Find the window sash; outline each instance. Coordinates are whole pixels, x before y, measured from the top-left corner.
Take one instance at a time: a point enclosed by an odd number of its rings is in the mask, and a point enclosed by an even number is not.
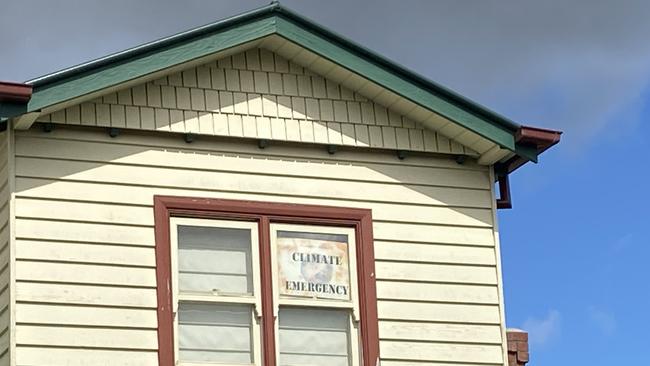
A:
[[[280,308],[287,307],[337,309],[347,309],[351,312],[348,321],[349,360],[351,365],[360,365],[360,344],[358,282],[356,250],[356,228],[339,226],[328,226],[304,224],[287,224],[270,222],[270,235],[272,282],[274,325],[276,338],[275,347],[276,365],[280,365],[280,341],[279,337],[280,331]],[[277,255],[277,240],[279,231],[287,231],[323,234],[346,235],[348,239],[348,251],[350,290],[350,300],[293,298],[279,296],[279,271]]]
[[[259,247],[259,227],[257,222],[248,221],[223,220],[208,218],[198,218],[170,217],[170,230],[172,297],[172,304],[174,343],[174,353],[177,365],[184,366],[204,366],[209,363],[182,362],[179,358],[180,351],[179,342],[179,321],[178,310],[180,302],[194,303],[231,304],[250,304],[252,309],[251,314],[252,339],[251,350],[253,354],[253,365],[262,365],[261,318],[262,311],[261,304],[261,293]],[[250,243],[251,247],[251,272],[253,287],[253,295],[215,292],[205,293],[181,292],[179,288],[179,249],[178,226],[191,226],[219,228],[248,229],[251,235]],[[219,366],[232,366],[228,364],[219,363]],[[235,364],[234,366],[240,366],[243,364]]]
[[[270,235],[273,290],[274,316],[278,317],[278,312],[279,306],[286,305],[320,307],[345,308],[353,309],[354,320],[359,321],[358,296],[358,283],[355,228],[349,227],[291,224],[270,223]],[[277,254],[277,243],[278,231],[287,231],[302,232],[322,234],[346,235],[348,239],[348,251],[350,290],[350,300],[342,300],[321,298],[315,299],[286,297],[280,296],[278,286],[279,272]]]

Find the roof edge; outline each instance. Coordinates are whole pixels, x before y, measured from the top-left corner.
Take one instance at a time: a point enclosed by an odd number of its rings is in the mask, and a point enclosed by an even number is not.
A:
[[[347,38],[330,30],[274,1],[268,5],[170,36],[166,37],[83,63],[39,77],[24,82],[36,87],[56,82],[87,70],[100,67],[132,57],[138,54],[152,52],[163,47],[237,24],[275,13],[290,19],[347,49],[360,54],[377,64],[394,72],[400,76],[436,94],[502,126],[514,132],[521,126],[517,123],[455,92],[450,89],[406,68]]]
[[[559,143],[561,139],[562,131],[529,126],[521,126],[515,135],[516,143],[519,145],[535,149],[538,156],[553,146]],[[521,156],[515,156],[505,162],[496,164],[495,165],[495,171],[499,174],[509,174],[511,173],[529,161],[529,160]]]
[[[273,10],[278,13],[323,36],[345,48],[361,55],[382,67],[390,70],[402,77],[457,104],[481,116],[501,125],[515,133],[521,126],[521,125],[504,116],[497,113],[486,107],[459,94],[448,88],[409,69],[404,66],[381,55],[337,33],[332,31],[309,19],[291,10],[276,3],[277,5]]]
[[[31,98],[33,90],[32,86],[27,84],[21,83],[12,82],[0,81],[0,102],[19,103],[27,103]]]
[[[84,63],[31,80],[23,84],[17,83],[4,83],[6,88],[14,87],[21,91],[22,97],[14,96],[4,100],[0,99],[0,119],[6,119],[29,111],[31,109],[38,110],[43,104],[40,91],[54,95],[54,90],[46,90],[61,85],[69,89],[73,86],[65,83],[93,72],[128,62],[133,59],[147,58],[181,44],[193,42],[215,34],[240,30],[240,26],[255,25],[257,21],[275,20],[272,26],[278,33],[280,19],[293,23],[297,30],[301,28],[355,57],[382,72],[417,88],[443,103],[447,103],[455,111],[463,111],[462,120],[457,120],[458,115],[446,116],[451,120],[485,137],[518,155],[511,159],[520,159],[508,169],[513,170],[527,161],[537,162],[538,155],[558,142],[561,132],[533,127],[522,126],[509,119],[438,84],[348,39],[273,1],[268,5],[183,32]],[[483,126],[480,131],[464,123],[476,124],[478,120],[482,120]],[[33,92],[39,96],[38,100],[27,98],[27,87],[31,98]],[[418,104],[430,103],[416,95]]]
[[[209,33],[260,18],[265,15],[269,15],[281,5],[273,1],[271,4],[226,18],[201,26],[134,47],[96,59],[67,68],[48,74],[26,81],[25,84],[29,84],[37,87],[53,83],[90,70],[132,58],[137,55],[149,53],[176,43],[196,38]]]

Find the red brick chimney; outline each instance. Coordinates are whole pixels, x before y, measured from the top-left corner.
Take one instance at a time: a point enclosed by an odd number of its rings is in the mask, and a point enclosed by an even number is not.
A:
[[[508,358],[508,366],[523,366],[529,361],[528,344],[528,333],[522,330],[516,329],[507,329]]]

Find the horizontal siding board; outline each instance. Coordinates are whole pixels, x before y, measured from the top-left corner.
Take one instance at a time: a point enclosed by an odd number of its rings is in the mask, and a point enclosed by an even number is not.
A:
[[[0,251],[0,268],[2,268],[9,264],[10,258],[9,247],[8,243],[2,243],[3,247]]]
[[[155,329],[157,325],[156,311],[152,309],[136,309],[81,306],[28,303],[20,303],[16,308],[16,322],[20,324],[30,324],[87,326],[104,327],[139,328],[150,328]]]
[[[10,288],[6,287],[0,290],[0,309],[4,309],[8,307],[9,305],[9,289]]]
[[[16,280],[46,282],[100,284],[122,286],[149,287],[153,288],[156,285],[155,268],[136,268],[120,266],[85,264],[59,263],[37,262],[20,260],[16,262]]]
[[[29,325],[22,325],[16,329],[16,345],[51,346],[58,346],[88,348],[95,347],[125,349],[157,350],[157,334],[155,330],[114,329],[100,328],[72,327]]]
[[[143,308],[155,308],[157,303],[156,300],[155,289],[132,288],[85,285],[77,285],[22,282],[16,281],[16,301],[21,302],[35,302],[65,304],[92,305]]]
[[[488,228],[463,227],[451,226],[441,226],[395,223],[379,223],[375,222],[373,226],[373,232],[375,239],[380,240],[424,242],[475,245],[494,246],[494,241],[493,231]]]
[[[499,308],[495,305],[478,305],[437,303],[396,301],[378,300],[378,312],[380,320],[419,321],[444,322],[479,324],[499,324],[500,318]]]
[[[459,285],[453,284],[425,283],[421,283],[394,281],[380,281],[377,281],[377,295],[378,299],[389,300],[408,300],[428,302],[447,302],[467,304],[475,303],[480,304],[493,304],[498,305],[498,291],[496,286]]]
[[[0,324],[2,324],[2,326],[0,329],[0,334],[4,333],[4,332],[10,328],[9,317],[10,313],[9,308],[5,308],[5,309],[0,310]]]
[[[7,330],[9,329],[5,329],[4,333],[0,334],[0,350],[2,350],[2,352],[9,349],[10,345],[10,332]]]
[[[115,205],[102,203],[100,204],[84,202],[65,202],[50,200],[44,200],[22,199],[16,199],[16,217],[47,219],[67,220],[78,221],[91,221],[121,224],[144,225],[153,225],[153,221],[152,208],[144,207],[123,207]]]
[[[501,346],[493,345],[440,344],[430,343],[395,341],[380,341],[381,357],[387,359],[425,361],[431,360],[453,362],[466,362],[499,363],[503,363],[503,354]]]
[[[23,366],[44,365],[53,366],[154,366],[158,365],[158,353],[154,351],[105,350],[46,347],[32,347],[18,346],[16,352],[16,366]]]
[[[8,265],[1,270],[0,272],[0,288],[4,288],[8,286],[9,286],[10,278],[10,273],[11,271]]]
[[[93,244],[30,240],[18,240],[16,246],[16,258],[20,260],[35,260],[57,262],[70,262],[96,264],[107,264],[127,266],[138,266],[155,267],[155,253],[153,248],[137,247],[130,247],[122,245]]]
[[[411,262],[405,263],[390,261],[379,261],[375,264],[376,274],[376,278],[380,280],[399,280],[425,282],[444,282],[497,285],[497,276],[495,267],[460,265],[432,264],[414,263]]]
[[[376,240],[374,241],[375,257],[378,260],[405,261],[420,263],[445,263],[494,266],[496,263],[496,256],[493,248],[487,247],[466,247],[455,245],[444,245],[421,243],[391,242],[387,242]]]
[[[58,222],[48,220],[16,219],[16,237],[22,239],[32,239],[55,240],[82,242],[97,242],[109,244],[117,244],[147,246],[154,246],[153,228],[149,227],[124,226],[104,224],[69,222],[62,221]]]
[[[479,343],[501,345],[501,327],[496,325],[457,324],[443,323],[410,322],[396,321],[381,321],[379,324],[379,333],[380,339],[385,340],[425,341],[444,342]]]

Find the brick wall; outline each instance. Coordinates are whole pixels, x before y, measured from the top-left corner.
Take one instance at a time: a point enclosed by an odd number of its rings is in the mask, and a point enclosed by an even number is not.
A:
[[[517,329],[508,329],[507,332],[508,354],[508,366],[523,366],[529,361],[528,342],[528,333],[524,331]]]

